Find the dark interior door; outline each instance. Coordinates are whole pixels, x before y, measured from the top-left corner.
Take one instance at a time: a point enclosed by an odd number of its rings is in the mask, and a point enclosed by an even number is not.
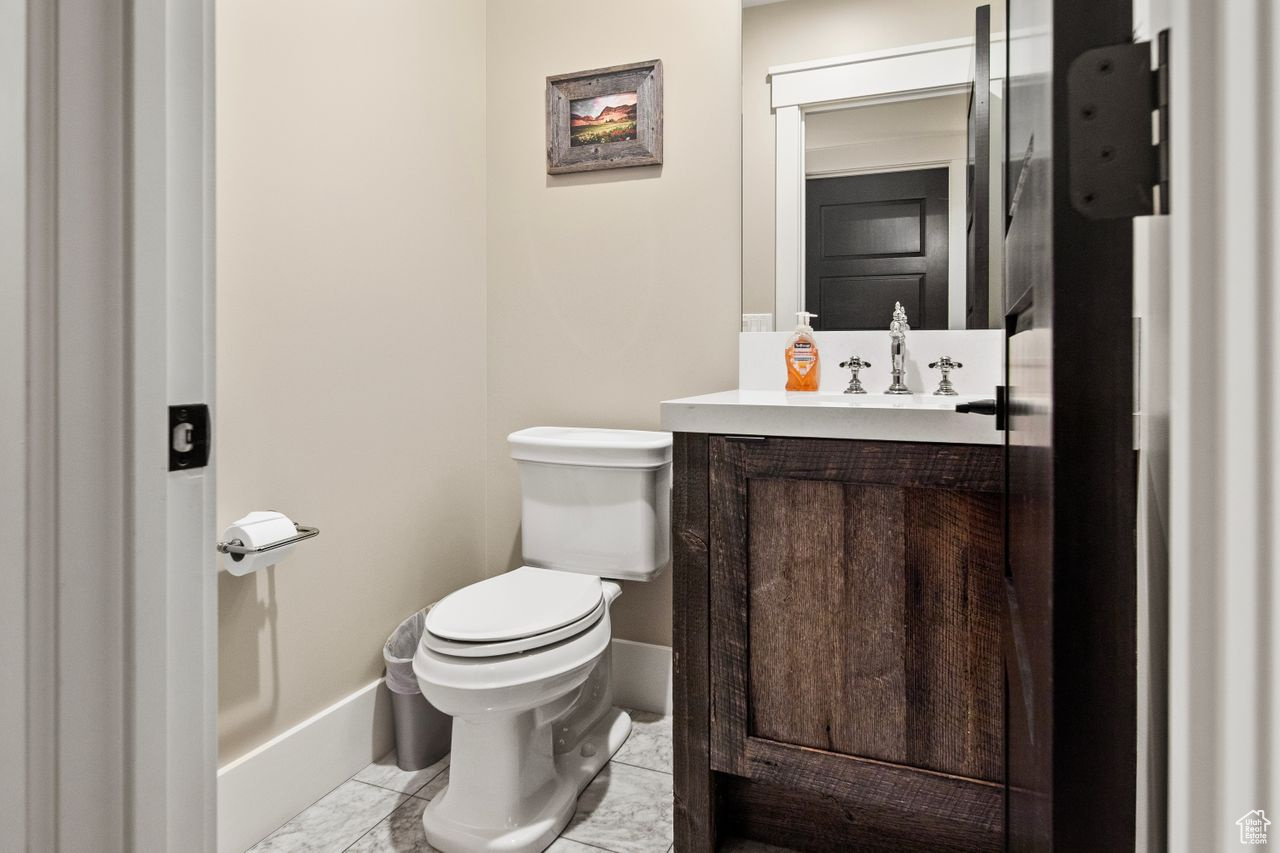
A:
[[[824,330],[868,330],[888,328],[895,302],[901,302],[914,329],[944,329],[948,327],[948,176],[945,168],[833,178],[813,178],[806,181],[806,308],[818,315],[813,327]]]
[[[1007,95],[1009,220],[1006,237],[1007,441],[1005,673],[1007,681],[1006,834],[1010,850],[1118,851],[1134,849],[1135,785],[1135,467],[1132,431],[1132,222],[1090,222],[1072,210],[1067,193],[1066,69],[1087,48],[1131,40],[1131,0],[1008,0],[1007,30],[1025,41],[1009,52]]]

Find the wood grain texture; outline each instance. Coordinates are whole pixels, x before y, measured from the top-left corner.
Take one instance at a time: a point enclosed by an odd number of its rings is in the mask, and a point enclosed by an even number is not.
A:
[[[908,664],[904,651],[907,618],[901,563],[907,534],[903,522],[903,490],[893,486],[846,484],[842,485],[844,546],[840,553],[846,589],[843,606],[846,647],[835,672],[842,674],[848,699],[843,715],[839,706],[832,707],[833,717],[843,717],[838,726],[838,752],[901,762],[905,758],[908,732],[905,695]]]
[[[1052,623],[1022,626],[1051,644],[1052,669],[1037,674],[1036,685],[1051,684],[1037,695],[1035,713],[1052,717],[1053,780],[1050,788],[1056,849],[1135,849],[1137,755],[1137,641],[1136,470],[1133,435],[1134,381],[1122,370],[1087,379],[1072,371],[1093,353],[1105,351],[1114,364],[1132,365],[1136,346],[1132,323],[1134,230],[1129,221],[1095,222],[1072,213],[1068,193],[1060,191],[1070,168],[1063,154],[1069,133],[1063,111],[1053,110],[1053,137],[1052,290],[1049,300],[1052,358],[1038,367],[1052,376],[1051,417],[1053,465],[1050,481],[1040,485],[1052,489]],[[1067,83],[1064,69],[1083,49],[1126,41],[1132,37],[1134,19],[1131,0],[1058,1],[1053,4],[1053,102],[1060,105]],[[1011,367],[1011,407],[1043,404],[1043,398],[1021,397]],[[1049,567],[1023,564],[1014,571],[1015,586],[1029,572],[1048,574]]]
[[[1036,20],[1049,51],[1043,57],[1011,51],[1007,73],[1008,154],[1014,193],[1006,236],[1009,411],[1009,567],[1015,652],[1008,668],[1018,671],[1022,687],[1010,694],[1011,722],[1009,744],[1011,850],[1134,850],[1137,737],[1136,642],[1135,471],[1133,445],[1134,382],[1123,370],[1082,377],[1075,368],[1101,351],[1116,365],[1133,363],[1133,226],[1128,220],[1091,221],[1076,212],[1068,194],[1070,130],[1065,109],[1068,67],[1085,49],[1132,40],[1134,20],[1132,0],[1019,0],[1018,17]]]
[[[753,442],[742,442],[714,435],[710,440],[713,460],[718,457],[723,463],[741,466],[744,475],[751,478],[775,477],[925,488],[953,488],[971,492],[1003,493],[1004,484],[1001,447],[989,445],[960,445],[873,441],[789,438],[774,438]],[[747,452],[762,447],[774,448],[770,453]],[[785,446],[785,453],[776,449]]]
[[[751,734],[763,738],[879,759],[902,761],[906,756],[906,711],[902,501],[902,490],[894,487],[768,478],[749,480],[750,686]]]
[[[708,440],[705,435],[675,434],[673,444],[674,483],[672,500],[673,588],[673,673],[674,825],[676,850],[698,853],[714,851],[716,842],[714,778],[710,767],[709,585]]]
[[[831,717],[824,712],[796,715],[794,710],[831,681],[816,675],[806,656],[811,649],[845,645],[842,579],[831,563],[838,563],[844,546],[840,526],[843,502],[839,483],[802,484],[783,479],[763,479],[749,482],[747,513],[750,519],[747,550],[753,570],[749,576],[749,660],[748,701],[752,719],[751,735],[832,749]],[[833,704],[843,705],[848,697],[843,692],[823,697]],[[801,666],[791,666],[800,657]]]
[[[1003,691],[1001,632],[1003,600],[1001,505],[997,496],[949,490],[905,489],[904,524],[906,531],[906,623],[908,764],[993,781],[1003,779]]]
[[[661,59],[547,77],[546,102],[546,154],[548,175],[638,166],[657,165],[663,163],[663,73]],[[571,101],[633,91],[637,93],[636,139],[622,142],[571,146]]]
[[[1002,455],[999,447],[813,439],[774,439],[746,442],[715,435],[709,440],[709,474],[711,499],[710,540],[712,716],[715,722],[711,732],[711,767],[717,771],[747,775],[744,740],[751,726],[747,664],[750,658],[749,620],[745,617],[750,611],[747,483],[770,478],[919,488],[962,489],[968,492],[998,493],[1003,489]]]
[[[1001,448],[795,439],[740,440],[713,436],[708,443],[711,725],[711,770],[790,789],[814,819],[848,794],[870,824],[880,827],[910,816],[918,828],[944,817],[961,850],[999,846],[1002,802],[1003,686],[1001,671]],[[720,774],[718,794],[724,831],[739,834],[733,797]],[[896,849],[913,849],[910,831],[891,835]]]
[[[786,757],[785,752],[797,748],[753,741],[772,753],[758,757],[762,766],[788,769],[751,778],[725,776],[720,785],[722,824],[728,832],[799,850],[833,851],[995,851],[1003,849],[1001,786],[917,770],[807,751],[803,759]],[[803,773],[792,772],[791,768],[805,768]]]
[[[740,475],[745,443],[714,435],[709,441],[710,619],[710,665],[712,724],[710,736],[712,770],[748,776],[749,769],[746,763],[745,740],[749,725],[746,664],[749,660],[748,614],[750,603],[747,571],[747,507],[746,478]]]
[[[795,440],[739,445],[721,473],[713,462],[713,527],[725,537],[712,537],[730,563],[716,567],[716,580],[747,588],[747,607],[726,606],[721,621],[725,638],[741,637],[742,629],[731,624],[745,618],[746,654],[735,653],[731,667],[746,675],[725,673],[722,706],[744,703],[745,710],[727,709],[724,719],[748,721],[741,737],[756,737],[989,780],[1001,779],[1002,680],[1000,671],[1001,557],[1000,498],[996,495],[951,488],[919,488],[778,476],[777,459],[790,460]],[[928,470],[938,464],[915,458]]]

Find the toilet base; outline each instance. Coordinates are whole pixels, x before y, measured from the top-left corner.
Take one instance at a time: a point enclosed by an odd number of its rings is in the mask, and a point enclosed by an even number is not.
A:
[[[478,827],[458,818],[448,799],[453,782],[434,797],[423,813],[423,825],[430,845],[446,853],[539,853],[552,844],[572,818],[580,794],[628,738],[632,727],[631,718],[623,711],[611,707],[583,736],[575,749],[555,755],[553,788],[535,815],[514,827]]]

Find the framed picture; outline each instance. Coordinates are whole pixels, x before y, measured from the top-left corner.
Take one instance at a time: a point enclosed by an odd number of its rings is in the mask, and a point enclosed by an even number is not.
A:
[[[547,173],[556,174],[656,164],[662,163],[662,64],[659,60],[547,77]]]

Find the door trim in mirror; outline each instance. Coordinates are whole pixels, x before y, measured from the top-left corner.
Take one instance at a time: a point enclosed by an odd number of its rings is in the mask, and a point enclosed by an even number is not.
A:
[[[967,92],[973,80],[974,39],[962,38],[820,60],[770,67],[771,104],[775,118],[775,328],[784,328],[796,311],[804,310],[805,244],[805,147],[804,124],[806,114],[845,108],[912,100]],[[991,78],[1004,77],[1004,51],[993,48]],[[992,33],[992,46],[1004,41],[1004,33]]]

